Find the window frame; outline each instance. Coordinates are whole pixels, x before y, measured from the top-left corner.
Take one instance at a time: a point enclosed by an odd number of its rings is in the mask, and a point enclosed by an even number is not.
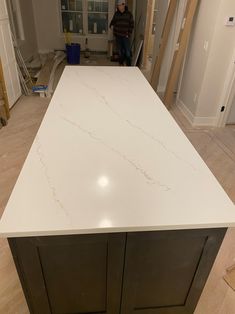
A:
[[[61,0],[58,0],[59,15],[60,23],[60,31],[62,36],[66,35],[65,34],[63,30],[63,25],[62,12],[81,12],[83,16],[83,33],[72,33],[71,31],[71,35],[75,37],[85,37],[94,38],[99,39],[97,38],[108,39],[109,37],[110,32],[109,28],[109,24],[113,14],[112,5],[112,1],[108,0],[108,11],[106,12],[101,12],[93,11],[95,12],[88,11],[88,1],[86,0],[82,0],[82,11],[80,11],[62,10],[61,5]],[[93,34],[95,33],[89,33],[88,26],[88,14],[91,13],[103,13],[108,15],[108,25],[106,34],[102,33]]]

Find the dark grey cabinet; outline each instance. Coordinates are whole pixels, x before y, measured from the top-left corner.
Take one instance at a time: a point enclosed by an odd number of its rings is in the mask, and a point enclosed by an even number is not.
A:
[[[126,234],[102,234],[100,235],[91,235],[46,237],[22,238],[9,240],[11,248],[31,314],[47,314],[51,313],[62,314],[88,313],[95,314],[102,313],[119,314],[121,294],[125,242]]]
[[[39,314],[47,314],[51,313],[60,314],[106,314],[185,314],[193,313],[226,231],[226,229],[205,229],[199,230],[143,232],[108,234],[22,238],[9,239],[12,252],[31,313]]]
[[[171,231],[136,233],[132,233],[128,234],[126,249],[125,266],[123,284],[123,295],[121,311],[122,314],[180,314],[193,313],[216,256],[224,235],[224,230],[191,230],[186,231]]]

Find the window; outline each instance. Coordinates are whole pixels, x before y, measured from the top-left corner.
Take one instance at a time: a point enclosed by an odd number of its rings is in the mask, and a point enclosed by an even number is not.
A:
[[[109,5],[108,0],[87,0],[89,1],[81,0],[61,0],[61,6],[62,26],[63,32],[69,32],[79,34],[104,34],[104,35],[108,33],[108,15]]]
[[[88,1],[88,33],[96,34],[106,34],[108,30],[108,0],[107,1],[103,1],[91,0],[93,1]]]
[[[79,33],[82,34],[83,32],[83,7],[82,0],[61,0],[62,23],[63,28],[63,32]]]

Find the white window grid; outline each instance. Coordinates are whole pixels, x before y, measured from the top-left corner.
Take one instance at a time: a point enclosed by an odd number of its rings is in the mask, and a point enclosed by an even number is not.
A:
[[[83,32],[81,33],[73,33],[73,36],[77,36],[102,37],[107,38],[110,31],[109,28],[109,24],[113,15],[113,5],[111,5],[115,2],[112,0],[108,0],[108,10],[104,12],[98,11],[93,11],[89,10],[88,4],[88,0],[82,0],[82,11],[78,10],[62,10],[61,1],[62,0],[58,0],[59,4],[60,17],[61,25],[61,33],[64,33],[63,26],[62,16],[62,12],[71,13],[79,13],[83,15]],[[108,28],[106,33],[104,34],[96,33],[98,34],[90,33],[88,31],[88,14],[90,13],[95,14],[99,13],[100,14],[107,14],[108,16]],[[66,31],[69,32],[69,30]]]

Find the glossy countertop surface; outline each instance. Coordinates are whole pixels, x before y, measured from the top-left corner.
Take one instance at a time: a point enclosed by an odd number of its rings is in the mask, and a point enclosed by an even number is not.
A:
[[[93,67],[70,66],[66,67],[22,170],[0,222],[0,236],[13,237],[135,231],[163,230],[224,227],[235,226],[235,207],[210,171],[171,116],[138,68],[118,67]]]

